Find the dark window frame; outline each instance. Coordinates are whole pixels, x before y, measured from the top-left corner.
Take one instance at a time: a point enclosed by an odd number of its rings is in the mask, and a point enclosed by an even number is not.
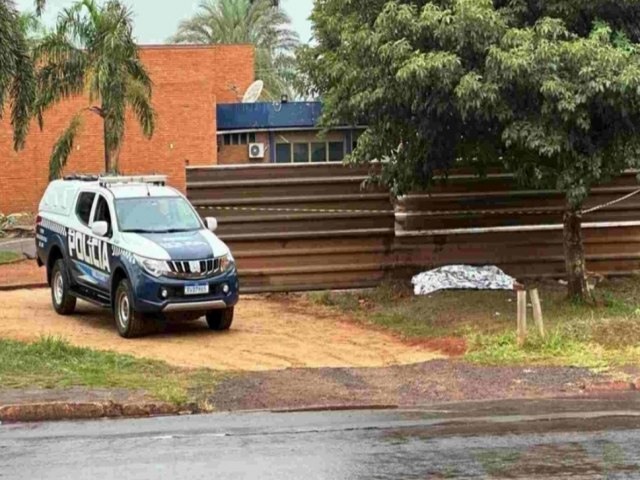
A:
[[[326,163],[328,160],[328,142],[310,142],[310,161],[313,163]],[[317,151],[316,148],[321,148],[324,153],[323,158],[320,160],[315,159],[314,157]]]
[[[276,144],[275,161],[274,163],[292,163],[292,152],[293,154],[292,144],[290,143],[281,142]],[[288,149],[288,160],[286,161],[279,161],[280,156],[279,158],[278,150],[282,147],[287,147]]]
[[[345,142],[343,141],[330,141],[328,142],[327,143],[327,162],[342,162],[344,159],[346,154],[345,149]],[[335,146],[339,144],[341,148],[340,158],[338,159],[332,159],[332,150],[331,146],[333,145]]]
[[[105,196],[98,194],[96,201],[96,205],[92,220],[92,224],[97,221],[106,221],[108,225],[108,229],[105,238],[111,238],[113,234],[113,217],[111,213],[111,209],[107,200]],[[106,207],[107,211],[107,220],[101,220],[97,218],[100,212],[101,202]]]
[[[97,194],[96,192],[88,191],[81,191],[78,195],[75,206],[75,214],[78,220],[84,225],[88,227],[91,220],[91,215],[93,211],[93,207]],[[91,196],[91,201],[90,203],[86,221],[83,219],[80,213],[80,207],[82,198],[86,196]]]
[[[292,162],[295,163],[310,163],[310,155],[311,151],[310,142],[295,142],[291,144],[293,145],[292,152],[293,150],[292,158]],[[302,147],[306,149],[306,160],[302,161],[303,160],[296,160],[296,148],[298,147]]]

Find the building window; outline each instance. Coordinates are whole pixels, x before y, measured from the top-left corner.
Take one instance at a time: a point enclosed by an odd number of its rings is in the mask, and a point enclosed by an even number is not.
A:
[[[311,143],[311,162],[327,162],[327,143]]]
[[[329,158],[327,159],[331,162],[341,162],[344,158],[344,142],[329,142],[328,147]]]
[[[363,130],[355,130],[352,132],[353,138],[352,147],[352,151],[356,149],[358,145],[358,141],[364,132]]]
[[[293,159],[294,163],[304,163],[309,162],[309,153],[310,149],[308,143],[294,143],[293,148]]]
[[[224,145],[247,145],[250,143],[256,143],[256,136],[255,132],[251,132],[253,133],[225,134],[223,139]]]
[[[276,145],[276,160],[275,158],[276,163],[291,163],[291,144],[285,143],[280,143]]]
[[[345,143],[341,142],[322,142],[300,143],[288,144],[290,143],[278,143],[276,146],[276,163],[306,163],[310,161],[315,163],[330,162],[342,162],[345,156]]]

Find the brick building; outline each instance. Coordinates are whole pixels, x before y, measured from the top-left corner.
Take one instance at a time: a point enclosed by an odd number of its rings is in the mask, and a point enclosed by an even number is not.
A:
[[[244,103],[218,104],[217,108],[218,156],[218,164],[263,163],[298,163],[321,162],[339,162],[353,150],[362,129],[346,126],[335,128],[328,132],[322,132],[317,125],[321,115],[321,104],[317,102]]]
[[[238,92],[243,93],[254,79],[254,48],[248,45],[188,46],[141,46],[141,57],[147,68],[154,83],[153,103],[158,115],[155,134],[151,140],[144,139],[137,124],[133,119],[128,119],[123,147],[120,156],[120,168],[124,174],[160,173],[167,174],[172,185],[185,190],[185,165],[205,165],[218,163],[216,120],[216,104],[238,102]],[[0,212],[35,211],[42,194],[48,183],[48,164],[53,145],[76,112],[89,104],[87,98],[79,97],[61,103],[46,113],[44,131],[40,131],[34,121],[24,150],[16,153],[13,149],[12,133],[7,115],[0,121]],[[67,173],[97,173],[104,171],[104,152],[101,120],[94,114],[87,113],[84,117],[84,124],[66,168]]]

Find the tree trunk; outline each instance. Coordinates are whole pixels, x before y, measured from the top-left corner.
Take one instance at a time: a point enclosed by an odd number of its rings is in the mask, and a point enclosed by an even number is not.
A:
[[[105,165],[105,173],[111,175],[118,175],[118,163],[121,145],[116,145],[116,146],[109,144],[107,137],[107,130],[108,128],[106,118],[103,122],[104,145]]]
[[[570,299],[589,303],[593,302],[593,297],[587,282],[587,273],[581,227],[582,221],[582,214],[578,208],[568,207],[564,215],[564,243],[565,263],[568,285],[568,295]]]
[[[107,144],[107,130],[106,121],[103,116],[103,135],[104,153],[104,157],[105,165],[104,170],[105,174],[109,174],[110,172],[110,161],[109,150]]]

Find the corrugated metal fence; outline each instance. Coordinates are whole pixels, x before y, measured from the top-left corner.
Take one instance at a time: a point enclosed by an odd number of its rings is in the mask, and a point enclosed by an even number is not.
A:
[[[394,205],[385,189],[362,186],[368,171],[329,164],[303,165],[254,165],[189,168],[187,172],[188,196],[203,216],[216,216],[220,222],[219,236],[231,246],[238,263],[244,292],[257,292],[350,288],[374,286],[392,269],[414,271],[452,263],[495,264],[519,278],[562,275],[564,271],[562,245],[562,221],[563,197],[556,192],[518,190],[511,176],[497,173],[480,180],[472,174],[451,174],[446,183],[435,185],[428,194],[412,195],[398,199]],[[640,195],[620,204],[586,215],[584,231],[589,269],[609,274],[628,274],[640,271]],[[587,208],[611,201],[638,188],[635,174],[627,174],[612,184],[595,188]]]
[[[187,188],[189,198],[203,216],[215,216],[219,222],[219,235],[231,248],[237,261],[243,292],[264,292],[365,287],[378,285],[391,262],[394,233],[394,213],[388,192],[379,188],[362,189],[362,184],[366,177],[366,170],[346,168],[339,164],[299,165],[252,165],[199,168],[190,168],[187,172]]]
[[[562,194],[552,191],[533,191],[519,189],[511,176],[497,173],[481,180],[472,175],[454,175],[449,176],[447,183],[434,186],[428,195],[413,195],[399,199],[396,208],[396,240],[394,248],[396,265],[410,268],[431,267],[457,263],[498,265],[510,274],[519,278],[551,276],[556,277],[564,275],[562,223],[564,199]],[[640,271],[640,195],[608,208],[584,215],[583,233],[587,257],[587,267],[592,271],[610,275],[628,274]],[[630,173],[607,185],[595,187],[585,206],[585,210],[614,200],[639,188],[635,174]]]

